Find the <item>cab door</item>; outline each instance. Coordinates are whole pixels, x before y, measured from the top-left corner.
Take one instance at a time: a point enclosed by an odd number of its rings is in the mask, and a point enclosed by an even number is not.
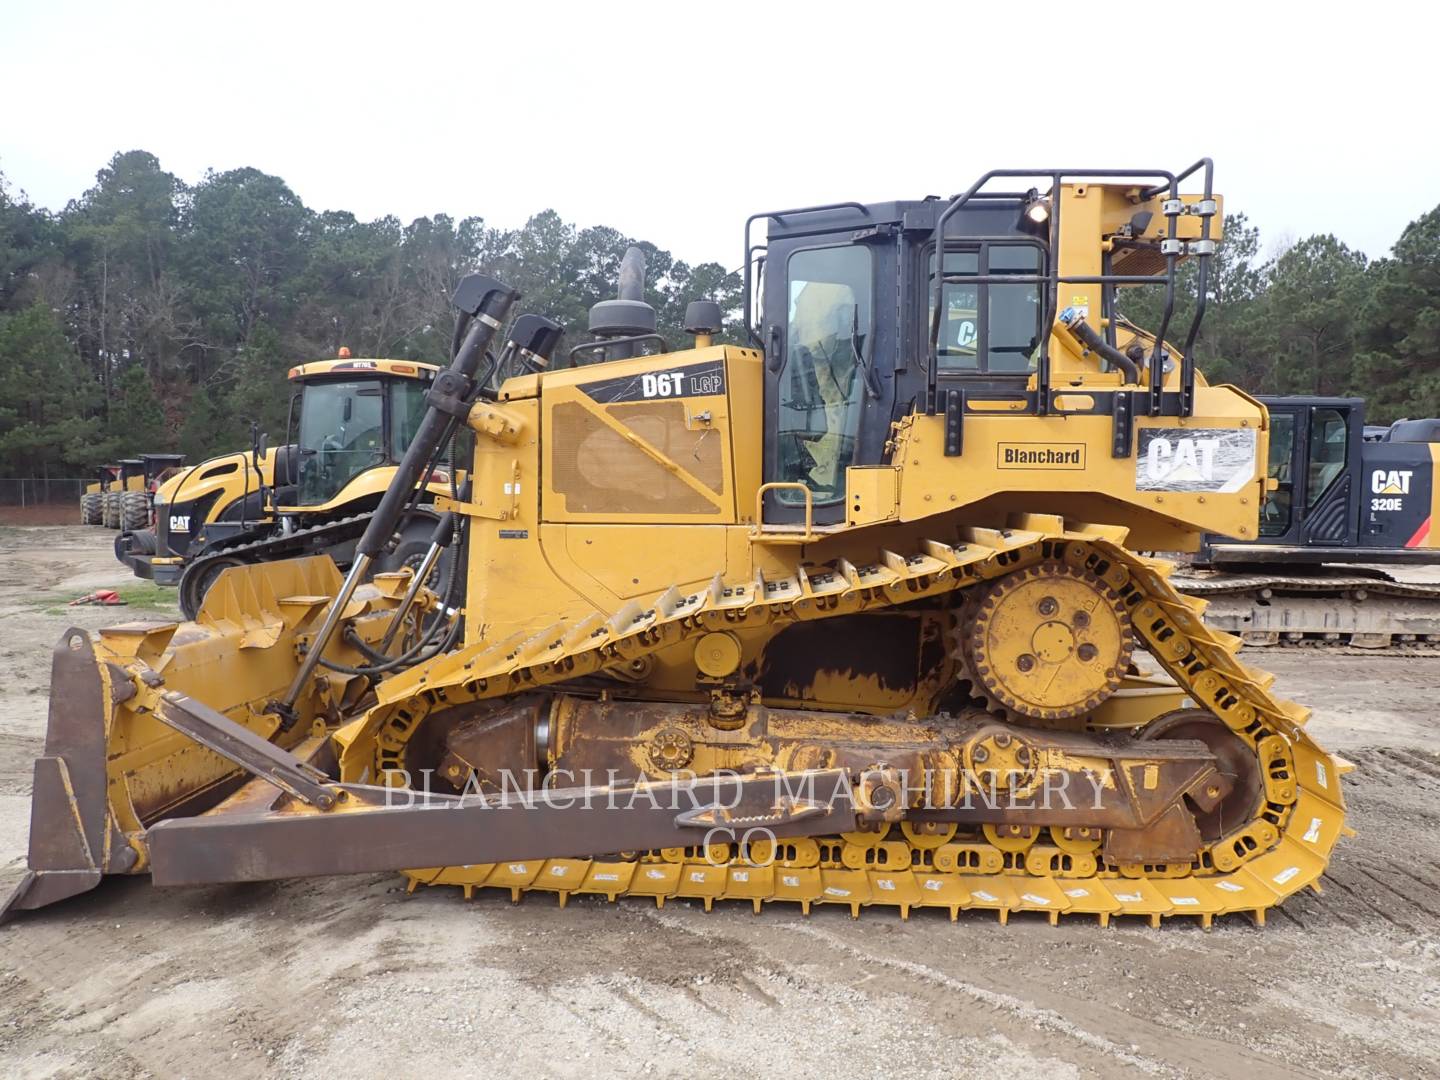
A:
[[[845,518],[846,470],[852,466],[880,464],[890,420],[895,362],[897,262],[893,237],[883,234],[858,244],[846,233],[772,243],[766,266],[762,334],[765,350],[765,481],[801,485],[808,490],[816,524],[838,523]],[[764,513],[767,524],[802,521],[806,496],[799,486],[768,492]]]
[[[1276,485],[1267,494],[1261,509],[1259,535],[1261,542],[1280,544],[1298,541],[1300,519],[1297,510],[1297,491],[1300,505],[1304,503],[1303,462],[1303,445],[1307,425],[1308,409],[1302,406],[1284,406],[1266,403],[1270,416],[1269,451],[1266,477]]]
[[[1310,407],[1304,447],[1304,499],[1296,508],[1302,533],[1301,542],[1307,546],[1324,547],[1354,547],[1357,542],[1358,518],[1358,489],[1356,479],[1359,463],[1362,419],[1358,403],[1336,402]]]

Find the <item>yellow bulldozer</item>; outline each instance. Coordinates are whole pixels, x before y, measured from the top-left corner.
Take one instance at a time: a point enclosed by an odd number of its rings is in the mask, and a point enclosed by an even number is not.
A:
[[[592,308],[590,362],[547,370],[526,315],[504,332],[517,294],[482,274],[462,280],[454,357],[429,388],[424,416],[343,577],[325,556],[230,568],[216,579],[194,621],[67,631],[55,651],[49,730],[34,776],[30,869],[7,908],[34,909],[94,887],[104,875],[148,873],[161,886],[397,870],[419,885],[525,893],[767,903],[993,912],[1096,917],[1255,917],[1319,879],[1345,826],[1340,761],[1305,734],[1306,710],[1283,699],[1167,580],[1169,565],[1138,552],[1193,549],[1203,532],[1253,538],[1266,488],[1267,410],[1237,388],[1207,384],[1192,353],[1221,219],[1208,159],[1185,170],[996,170],[953,199],[835,204],[758,213],[746,225],[745,345],[718,344],[719,306],[698,301],[686,313],[694,348],[659,352],[639,257],[626,255],[618,298]],[[462,425],[476,436],[468,485],[436,503],[457,523],[469,584],[462,603],[423,587],[424,569],[370,575],[442,447]],[[1150,333],[1116,317],[1117,289],[1161,288],[1166,316]],[[1168,344],[1181,259],[1195,260],[1200,294],[1180,350]]]

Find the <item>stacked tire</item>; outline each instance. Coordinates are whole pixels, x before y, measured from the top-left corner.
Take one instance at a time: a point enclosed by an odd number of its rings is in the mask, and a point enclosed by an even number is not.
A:
[[[119,528],[126,532],[133,532],[146,529],[150,522],[150,498],[148,493],[143,491],[128,491],[121,494]]]
[[[103,493],[99,492],[81,494],[81,525],[102,525],[102,504]]]

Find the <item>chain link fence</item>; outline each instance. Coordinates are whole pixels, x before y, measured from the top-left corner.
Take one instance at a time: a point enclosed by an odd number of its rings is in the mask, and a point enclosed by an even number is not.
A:
[[[80,496],[89,480],[81,478],[0,478],[0,524],[78,524]]]
[[[88,480],[77,478],[56,478],[44,479],[28,478],[12,479],[0,478],[0,506],[28,507],[42,505],[63,504],[73,507],[78,507],[80,497]]]

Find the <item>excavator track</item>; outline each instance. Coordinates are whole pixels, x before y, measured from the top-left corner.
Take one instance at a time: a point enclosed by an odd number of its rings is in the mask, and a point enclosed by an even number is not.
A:
[[[1374,655],[1378,651],[1400,655],[1440,655],[1440,583],[1402,582],[1378,571],[1373,574],[1278,575],[1255,573],[1188,574],[1171,579],[1177,592],[1210,601],[1205,620],[1214,627],[1240,636],[1246,647],[1308,647]]]
[[[1308,885],[1315,889],[1345,825],[1340,777],[1350,766],[1320,749],[1303,731],[1309,710],[1271,695],[1272,677],[1237,660],[1240,640],[1204,624],[1204,601],[1179,595],[1167,581],[1171,565],[1126,550],[1124,528],[1069,523],[1047,515],[1014,518],[1007,529],[962,529],[958,544],[927,540],[904,552],[882,551],[873,563],[796,564],[790,576],[727,584],[718,573],[709,588],[686,594],[673,586],[649,603],[462,650],[386,681],[377,690],[379,705],[343,739],[388,780],[403,768],[405,745],[430,710],[522,693],[615,668],[719,628],[770,626],[885,609],[974,589],[1049,559],[1101,578],[1119,595],[1138,644],[1152,655],[1194,704],[1217,719],[1255,755],[1263,788],[1253,818],[1213,841],[1192,862],[1108,867],[1100,856],[1098,838],[1052,828],[1021,838],[991,825],[970,833],[904,821],[886,832],[642,852],[602,859],[545,859],[410,871],[410,885],[458,886],[468,899],[477,888],[556,894],[562,905],[574,894],[649,897],[659,906],[672,898],[745,901],[758,912],[767,903],[840,904],[857,917],[865,907],[889,906],[905,917],[918,908],[992,911],[1004,923],[1012,912],[1041,912],[1053,923],[1063,915],[1143,917],[1157,926],[1165,917],[1191,916],[1208,927],[1217,916],[1243,912],[1262,924],[1267,910]]]

